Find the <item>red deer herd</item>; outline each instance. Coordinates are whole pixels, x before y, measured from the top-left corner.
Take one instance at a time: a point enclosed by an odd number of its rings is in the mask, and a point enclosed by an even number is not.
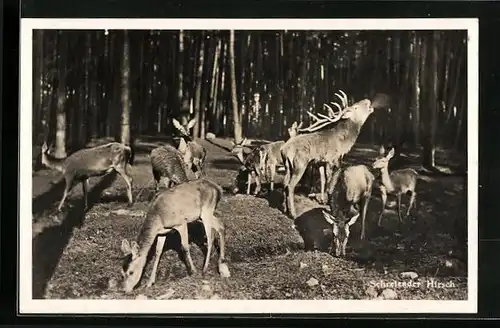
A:
[[[241,165],[238,177],[246,176],[246,194],[250,194],[252,181],[256,181],[254,195],[260,194],[262,179],[267,177],[269,181],[269,192],[274,191],[277,169],[284,167],[285,174],[283,184],[283,211],[293,219],[297,217],[294,197],[296,188],[306,171],[313,173],[317,168],[320,178],[320,190],[318,201],[324,205],[329,198],[330,209],[322,212],[325,220],[331,225],[333,233],[333,247],[337,256],[344,256],[351,226],[361,217],[361,239],[365,239],[365,218],[373,187],[380,189],[383,207],[385,207],[388,193],[397,197],[399,217],[401,221],[401,195],[411,193],[410,201],[406,215],[415,204],[417,172],[412,169],[402,169],[388,172],[388,163],[395,153],[393,148],[388,153],[381,147],[379,156],[373,159],[372,164],[347,166],[342,164],[342,159],[353,147],[364,124],[376,106],[367,98],[349,105],[347,95],[341,90],[334,95],[341,101],[323,105],[327,110],[326,114],[307,112],[314,123],[307,127],[295,122],[288,128],[288,138],[259,146],[245,152],[252,145],[246,138],[238,143],[232,142],[232,153]],[[218,268],[221,277],[230,277],[230,272],[225,260],[225,244],[224,223],[213,213],[224,194],[222,188],[205,176],[206,149],[193,139],[190,132],[196,122],[194,118],[181,123],[173,118],[173,125],[180,134],[178,146],[164,145],[153,149],[150,154],[151,167],[155,185],[156,194],[150,205],[136,241],[123,240],[121,246],[125,261],[122,271],[123,278],[122,289],[128,293],[137,285],[143,273],[149,252],[156,239],[156,247],[152,271],[147,286],[154,284],[159,261],[168,232],[175,229],[180,235],[181,248],[184,253],[189,274],[196,272],[189,250],[188,223],[199,220],[204,225],[207,242],[207,253],[202,272],[207,271],[214,238],[213,231],[218,235],[220,245]],[[129,204],[133,204],[132,193],[132,178],[129,171],[133,155],[131,147],[118,143],[110,143],[105,145],[80,150],[63,159],[51,156],[46,143],[42,148],[41,160],[43,165],[61,172],[65,181],[64,193],[58,207],[60,212],[68,195],[75,183],[82,182],[85,209],[87,209],[87,181],[90,177],[103,175],[115,171],[126,181]],[[308,174],[310,187],[314,186],[314,179]],[[240,189],[235,185],[232,193],[237,193]],[[161,179],[166,188],[160,190]],[[380,177],[378,181],[372,171]],[[380,213],[378,225],[382,217]]]

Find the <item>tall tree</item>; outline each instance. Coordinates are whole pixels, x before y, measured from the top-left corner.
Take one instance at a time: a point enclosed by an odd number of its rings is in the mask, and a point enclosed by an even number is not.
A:
[[[34,81],[34,89],[33,94],[34,106],[33,111],[34,109],[33,121],[35,124],[35,128],[32,135],[34,142],[39,142],[38,138],[40,133],[46,134],[46,124],[48,123],[47,118],[44,114],[43,102],[44,92],[43,94],[44,78],[44,31],[40,29],[34,31],[35,37],[35,47],[36,45],[35,56],[36,61],[35,64],[35,69],[36,69]]]
[[[231,94],[233,114],[234,134],[234,138],[236,143],[242,142],[242,129],[239,111],[236,84],[235,59],[235,34],[234,30],[230,30],[230,43],[229,47],[230,57],[230,64],[231,70],[230,68],[231,80]]]
[[[121,120],[121,129],[120,142],[124,144],[130,144],[130,100],[130,64],[129,35],[127,30],[123,30],[123,46],[121,74],[121,103],[122,107]]]
[[[193,129],[193,137],[204,137],[199,135],[200,133],[200,127],[203,122],[200,122],[200,113],[202,109],[201,106],[201,95],[203,80],[204,57],[205,35],[205,31],[202,31],[199,43],[198,64],[196,75],[196,87],[194,103],[194,118],[196,119],[196,123]]]
[[[440,31],[429,32],[427,37],[428,41],[428,47],[427,49],[428,53],[427,80],[427,84],[429,91],[427,94],[427,109],[429,113],[427,116],[427,124],[428,128],[426,130],[427,133],[424,141],[423,163],[427,167],[435,167],[435,161],[434,157],[435,153],[435,138],[437,126],[438,96],[438,66],[439,52],[438,54]]]
[[[66,89],[67,55],[68,41],[66,32],[59,31],[58,35],[58,76],[57,102],[56,115],[56,128],[55,149],[54,156],[63,158],[67,156],[66,149],[66,113],[65,109],[66,99]]]
[[[411,94],[411,115],[413,135],[413,142],[415,147],[419,145],[420,139],[420,120],[419,97],[419,74],[420,52],[419,40],[417,34],[413,31],[412,41],[413,45],[412,48],[411,73],[411,83],[412,87]]]
[[[178,37],[178,50],[179,52],[177,57],[178,59],[178,63],[177,67],[178,71],[178,104],[178,108],[179,110],[182,106],[183,102],[183,86],[184,64],[184,31],[180,29]]]

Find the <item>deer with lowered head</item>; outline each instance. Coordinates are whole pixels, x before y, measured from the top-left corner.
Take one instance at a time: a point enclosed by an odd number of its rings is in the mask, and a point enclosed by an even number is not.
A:
[[[330,197],[330,204],[331,212],[334,213],[334,207],[338,215],[334,216],[328,212],[324,212],[325,219],[332,225],[334,234],[334,239],[336,246],[343,245],[341,249],[344,255],[350,226],[353,225],[360,214],[362,219],[360,240],[365,240],[365,225],[367,210],[371,197],[375,178],[366,165],[354,165],[339,169],[333,174],[327,193]],[[334,193],[334,191],[340,179],[340,189]]]
[[[311,133],[301,134],[288,140],[281,148],[281,155],[286,168],[286,173],[284,181],[284,209],[292,218],[296,217],[294,198],[295,188],[310,162],[319,164],[321,191],[320,197],[323,202],[325,198],[325,186],[331,175],[332,168],[339,168],[342,157],[349,152],[355,143],[363,125],[374,109],[372,102],[368,99],[361,100],[349,106],[347,100],[347,95],[340,90],[343,96],[336,94],[342,101],[342,106],[337,103],[331,104],[339,109],[336,113],[330,105],[325,104],[328,110],[328,115],[308,113],[316,122],[303,130]],[[325,172],[329,175],[325,177]]]
[[[380,188],[382,203],[382,211],[378,220],[378,226],[380,226],[387,199],[387,194],[397,196],[398,216],[400,222],[403,222],[401,211],[401,198],[403,194],[410,194],[409,204],[407,209],[406,216],[409,216],[411,208],[414,206],[417,194],[415,190],[418,178],[418,174],[413,168],[406,168],[395,170],[389,172],[388,166],[390,160],[394,157],[395,151],[393,147],[386,155],[383,145],[379,150],[379,157],[373,162],[372,167],[381,171],[380,183],[379,189]]]
[[[188,274],[192,274],[197,271],[191,258],[187,223],[201,220],[205,230],[207,242],[207,252],[202,272],[206,273],[208,268],[214,239],[212,234],[214,229],[218,236],[220,249],[218,263],[219,274],[223,277],[230,277],[230,272],[225,261],[225,244],[224,225],[222,221],[214,215],[214,211],[222,197],[222,188],[215,183],[205,178],[195,180],[176,185],[161,192],[152,202],[138,235],[137,240],[130,243],[127,239],[122,239],[121,250],[125,258],[122,273],[123,278],[122,289],[127,293],[131,292],[140,280],[145,267],[149,252],[156,239],[156,247],[152,270],[147,284],[148,288],[155,283],[158,266],[166,239],[166,234],[172,230],[176,230],[180,234],[181,248],[185,256]]]
[[[113,171],[117,172],[124,180],[127,186],[127,193],[129,206],[133,203],[132,194],[132,178],[128,170],[131,159],[132,151],[130,147],[120,143],[114,142],[90,148],[80,149],[69,156],[65,158],[57,158],[49,154],[49,149],[46,143],[42,144],[41,161],[44,166],[58,171],[62,173],[65,180],[65,187],[63,195],[58,206],[58,211],[61,211],[65,201],[70,192],[76,183],[81,182],[82,186],[84,202],[84,211],[88,208],[87,192],[88,184],[88,179],[92,177],[102,176]]]
[[[172,120],[174,127],[181,133],[181,138],[185,139],[186,143],[189,148],[192,155],[192,168],[198,178],[204,174],[204,168],[206,157],[206,149],[197,142],[193,140],[190,132],[196,122],[196,118],[194,118],[184,123],[186,124],[181,124],[178,120],[174,119]]]

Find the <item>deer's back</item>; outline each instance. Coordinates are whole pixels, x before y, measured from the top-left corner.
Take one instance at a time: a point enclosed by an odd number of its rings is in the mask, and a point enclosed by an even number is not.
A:
[[[172,146],[168,145],[165,145],[152,150],[150,155],[151,163],[154,172],[156,172],[162,176],[165,176],[171,179],[176,183],[188,181],[188,178],[186,172],[186,166],[182,157],[178,150]]]
[[[118,143],[111,143],[91,148],[84,148],[72,154],[64,161],[65,172],[72,173],[76,176],[88,176],[99,175],[110,170],[110,167],[120,162],[128,160],[127,156],[130,156],[130,147]]]
[[[390,173],[390,177],[395,188],[404,192],[408,190],[412,190],[415,188],[418,176],[418,173],[414,169],[410,168],[405,168],[403,169],[395,170]]]
[[[282,164],[283,162],[280,151],[283,146],[286,142],[281,140],[280,141],[276,141],[268,144],[262,145],[261,147],[264,151],[265,152],[268,159],[268,162],[276,164]]]
[[[360,200],[361,196],[368,194],[371,190],[375,178],[374,176],[365,165],[356,165],[346,168],[343,172],[343,186],[346,196],[348,200],[356,203]]]
[[[149,211],[148,216],[159,216],[163,223],[163,228],[168,228],[176,226],[186,222],[191,222],[197,220],[200,216],[203,209],[208,210],[214,210],[221,198],[223,192],[221,187],[217,184],[207,179],[202,178],[177,185],[160,193],[155,199]]]
[[[307,160],[315,162],[335,162],[342,156],[349,152],[356,141],[359,132],[359,128],[348,120],[343,120],[336,123],[336,125],[332,128],[314,133],[302,134],[288,140],[283,146],[281,151],[284,156],[291,159],[302,160]]]

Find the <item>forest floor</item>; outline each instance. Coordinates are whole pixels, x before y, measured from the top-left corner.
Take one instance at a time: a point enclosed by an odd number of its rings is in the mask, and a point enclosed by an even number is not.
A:
[[[49,182],[60,177],[57,173],[44,169],[33,172],[33,297],[55,299],[131,299],[138,298],[161,299],[367,299],[374,298],[467,300],[467,279],[466,246],[457,242],[457,226],[466,227],[467,207],[465,176],[426,177],[417,184],[417,206],[403,224],[399,224],[394,206],[386,210],[381,227],[377,228],[376,221],[381,208],[380,196],[375,191],[369,206],[367,221],[367,239],[360,241],[359,221],[353,226],[345,258],[334,257],[326,251],[332,239],[331,231],[322,217],[320,204],[302,195],[296,195],[297,220],[298,230],[293,228],[293,221],[282,213],[277,205],[282,193],[278,190],[268,198],[266,190],[259,196],[225,193],[215,213],[224,221],[226,228],[227,257],[231,278],[221,278],[217,272],[217,250],[213,253],[209,273],[203,278],[200,272],[190,277],[178,254],[179,240],[176,232],[170,233],[158,269],[156,284],[147,290],[145,286],[152,264],[148,264],[140,284],[133,293],[126,295],[116,288],[121,276],[122,254],[120,250],[122,239],[135,240],[153,192],[153,184],[149,161],[149,150],[163,142],[142,139],[131,171],[134,181],[134,200],[142,187],[146,186],[132,207],[126,207],[126,192],[124,180],[114,175],[90,179],[89,210],[83,215],[81,186],[76,186],[68,199],[62,214],[56,215],[57,203],[62,195],[63,184],[53,185]],[[208,151],[207,176],[226,189],[234,182],[239,166],[236,159],[224,148],[207,141],[200,141]],[[194,222],[190,227],[191,253],[196,266],[201,269],[202,260],[203,226]],[[369,162],[376,154],[374,148],[357,146],[346,158],[347,162]],[[413,279],[401,276],[405,271],[418,274],[411,287],[384,286],[379,283],[406,282]],[[229,147],[228,140],[216,139],[219,145]],[[431,281],[445,283],[447,286],[429,285]]]

